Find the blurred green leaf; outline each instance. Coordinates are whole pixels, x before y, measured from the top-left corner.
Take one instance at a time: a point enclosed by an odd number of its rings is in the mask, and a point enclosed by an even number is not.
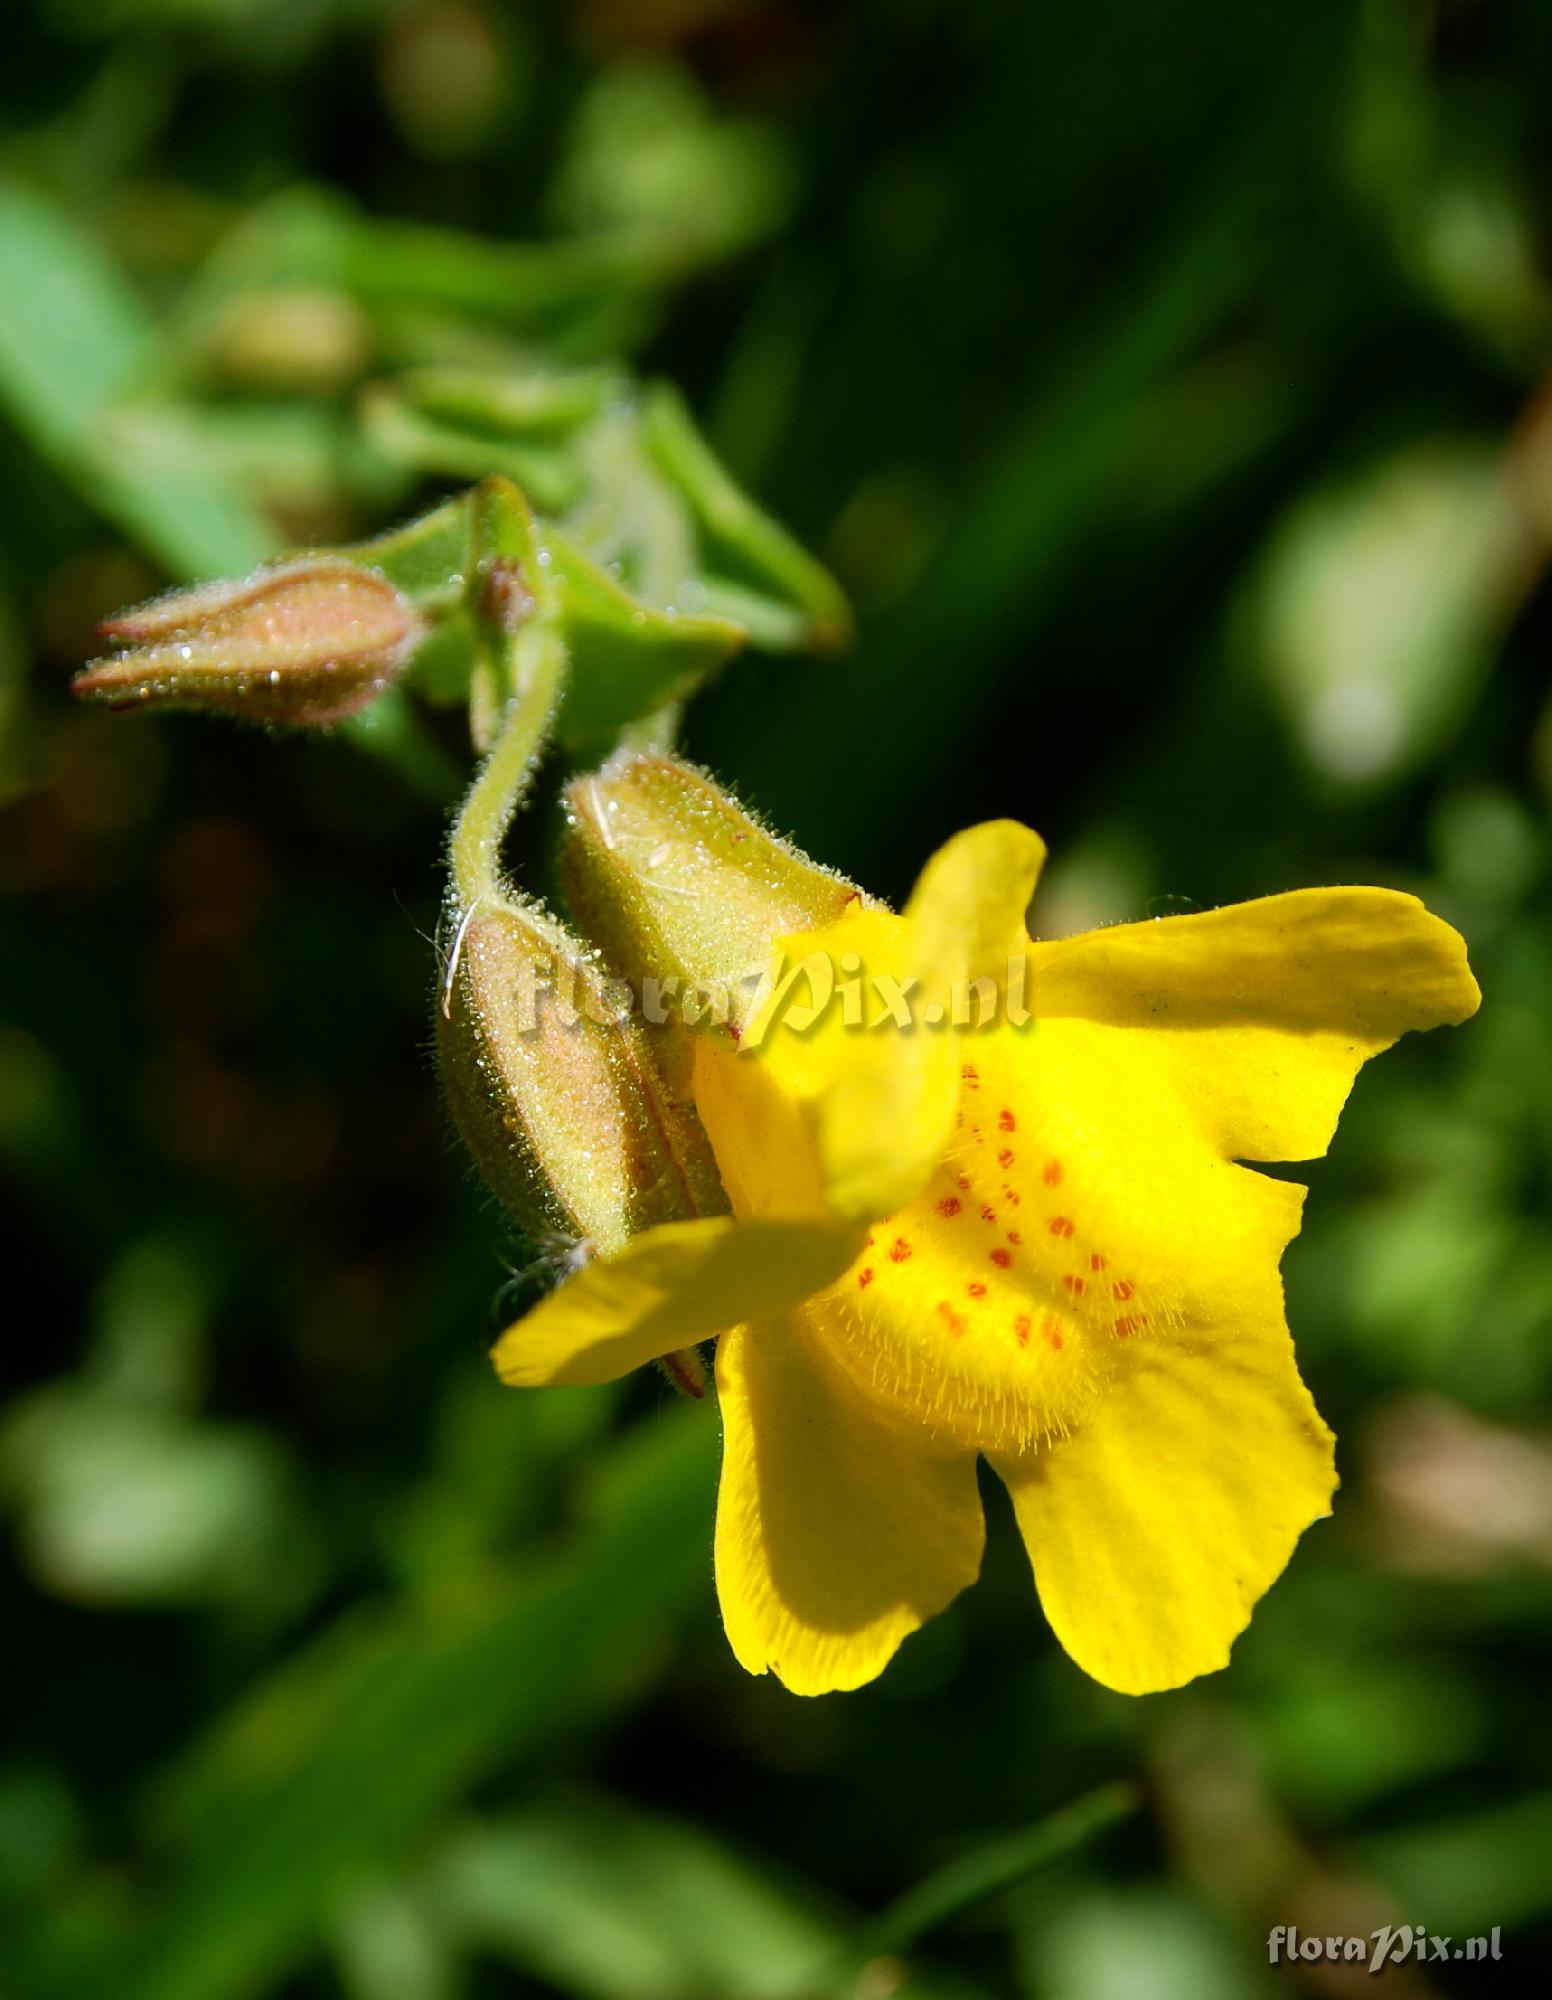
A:
[[[1552,1843],[1552,1792],[1542,1792],[1369,1838],[1362,1842],[1363,1857],[1398,1900],[1406,1921],[1424,1920],[1427,1930],[1437,1933],[1484,1933],[1496,1925],[1512,1927],[1552,1910],[1552,1886],[1545,1860]]]
[[[1457,722],[1488,669],[1508,623],[1543,560],[1500,452],[1488,445],[1438,442],[1409,447],[1334,491],[1305,496],[1274,538],[1261,582],[1260,637],[1270,686],[1289,714],[1296,740],[1319,771],[1338,782],[1358,785],[1392,781],[1432,754]]]
[[[108,515],[176,575],[242,572],[278,551],[279,539],[191,428],[170,425],[146,397],[161,362],[160,342],[150,318],[97,248],[50,201],[7,177],[0,177],[0,380],[0,393],[12,418],[91,506]]]
[[[636,1813],[606,1799],[588,1798],[574,1803],[535,1808],[460,1832],[430,1858],[428,1886],[431,1900],[460,1935],[479,1948],[495,1950],[525,1973],[584,2000],[773,2000],[816,1992],[815,1969],[835,1944],[836,1924],[709,1837],[653,1815]]]
[[[177,1784],[185,1854],[164,1917],[122,1962],[133,1968],[115,1986],[131,2000],[226,2000],[263,1991],[307,1953],[329,1906],[367,1862],[400,1855],[469,1783],[523,1763],[561,1732],[611,1710],[650,1661],[657,1631],[704,1584],[716,1441],[701,1412],[651,1424],[617,1455],[598,1516],[570,1547],[515,1572],[468,1575],[445,1593],[363,1617],[298,1656],[186,1767]]]

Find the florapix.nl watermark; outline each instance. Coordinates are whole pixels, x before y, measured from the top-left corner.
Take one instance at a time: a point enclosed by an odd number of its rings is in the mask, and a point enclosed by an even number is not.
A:
[[[676,1021],[689,1028],[733,1024],[745,1049],[756,1048],[775,1025],[802,1036],[828,1024],[856,1033],[981,1030],[995,1024],[1022,1028],[1033,1018],[1027,1002],[1028,960],[1014,953],[1001,971],[934,983],[904,972],[887,972],[866,966],[858,953],[815,950],[796,960],[779,953],[759,970],[705,987],[672,973],[634,981],[612,973],[589,980],[564,959],[529,958],[517,968],[512,1021],[519,1034],[536,1034],[547,1020],[570,1032],[586,1021],[601,1026],[620,1023],[634,1015],[653,1027]],[[456,964],[456,943],[446,980]]]
[[[1323,1936],[1303,1934],[1292,1925],[1275,1925],[1268,1934],[1268,1955],[1271,1963],[1359,1962],[1372,1974],[1378,1974],[1390,1965],[1411,1962],[1497,1961],[1501,1959],[1500,1927],[1495,1926],[1488,1934],[1458,1940],[1428,1932],[1424,1925],[1385,1925],[1366,1936]]]

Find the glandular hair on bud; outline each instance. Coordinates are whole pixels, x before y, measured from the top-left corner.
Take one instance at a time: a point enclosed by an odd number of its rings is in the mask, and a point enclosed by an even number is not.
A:
[[[421,619],[407,599],[380,574],[339,558],[322,556],[267,567],[242,580],[213,583],[169,594],[105,622],[100,632],[124,649],[92,664],[73,682],[73,692],[118,708],[186,707],[281,726],[328,726],[358,712],[396,676],[422,634]]]
[[[567,788],[567,829],[560,865],[568,901],[584,933],[633,980],[687,996],[677,1015],[741,1027],[773,945],[783,936],[829,926],[859,897],[857,889],[769,832],[708,776],[672,758],[643,753],[624,755]]]
[[[632,1010],[632,995],[623,980],[611,979],[555,921],[531,906],[493,899],[459,915],[453,932],[437,1021],[440,1067],[451,1114],[485,1179],[510,1213],[540,1242],[557,1238],[609,1255],[638,1232],[659,1223],[724,1212],[727,1205],[709,1145],[691,1106],[672,1101]]]

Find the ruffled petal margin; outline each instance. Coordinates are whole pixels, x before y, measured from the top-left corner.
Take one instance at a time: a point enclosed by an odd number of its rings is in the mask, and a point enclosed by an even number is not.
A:
[[[946,1605],[978,1575],[985,1531],[972,1452],[936,1445],[926,1433],[892,1422],[849,1384],[831,1374],[801,1317],[766,1320],[723,1337],[717,1352],[717,1382],[725,1432],[715,1543],[716,1582],[726,1629],[735,1656],[750,1673],[773,1671],[792,1693],[815,1694],[861,1686],[882,1671],[905,1637]]]
[[[1120,1693],[1139,1694],[1172,1688],[1227,1664],[1231,1643],[1248,1623],[1253,1607],[1284,1568],[1304,1527],[1328,1513],[1336,1482],[1333,1440],[1298,1374],[1280,1313],[1255,1328],[1219,1338],[1176,1335],[1136,1346],[1131,1366],[1079,1432],[1019,1457],[994,1456],[991,1462],[1010,1490],[1045,1612],[1061,1644],[1084,1671]]]
[[[1375,888],[1346,887],[1295,892],[1197,914],[1117,926],[1031,947],[1030,999],[1039,1018],[1075,1017],[1145,1033],[1210,1142],[1227,1157],[1251,1160],[1303,1160],[1324,1154],[1359,1067],[1407,1032],[1462,1022],[1475,1012],[1481,997],[1459,935],[1411,895]]]

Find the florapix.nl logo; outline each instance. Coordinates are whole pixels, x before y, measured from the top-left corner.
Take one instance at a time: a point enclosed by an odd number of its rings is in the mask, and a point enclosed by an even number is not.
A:
[[[1385,1925],[1366,1936],[1322,1936],[1301,1934],[1295,1926],[1276,1925],[1268,1934],[1268,1955],[1271,1963],[1363,1962],[1370,1974],[1378,1974],[1388,1966],[1405,1962],[1497,1961],[1501,1959],[1500,1927],[1495,1926],[1489,1934],[1459,1940],[1428,1932],[1424,1925]]]

